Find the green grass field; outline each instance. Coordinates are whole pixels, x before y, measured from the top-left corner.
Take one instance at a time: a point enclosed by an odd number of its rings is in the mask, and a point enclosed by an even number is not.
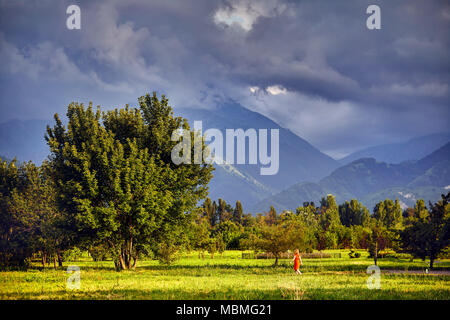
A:
[[[64,270],[56,270],[50,267],[43,270],[37,266],[27,271],[16,271],[0,272],[0,299],[186,299],[441,299],[450,300],[450,276],[446,274],[435,275],[424,273],[427,264],[420,260],[415,260],[387,258],[379,260],[378,264],[381,269],[381,289],[367,289],[367,280],[369,276],[366,272],[367,267],[373,264],[373,260],[367,258],[367,253],[361,250],[362,258],[350,259],[347,254],[348,250],[334,251],[343,253],[341,258],[303,259],[304,264],[301,268],[303,275],[295,275],[288,260],[280,260],[279,266],[273,267],[273,260],[258,259],[242,259],[241,251],[227,251],[213,259],[208,256],[201,260],[196,253],[185,255],[170,267],[164,266],[153,260],[140,261],[136,270],[119,272],[114,271],[112,261],[93,262],[87,256],[75,262],[64,262]],[[69,275],[65,270],[69,265],[78,265],[81,271],[81,288],[77,290],[67,290],[66,282]],[[450,268],[450,260],[441,260],[436,265],[436,269],[448,272]],[[390,273],[386,270],[397,270],[402,271],[417,270],[415,274]]]

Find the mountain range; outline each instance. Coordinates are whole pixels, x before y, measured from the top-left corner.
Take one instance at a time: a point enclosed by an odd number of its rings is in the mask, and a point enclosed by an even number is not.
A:
[[[267,211],[271,204],[278,210],[294,210],[305,201],[313,201],[318,204],[319,200],[328,194],[333,194],[338,204],[351,199],[358,199],[371,210],[376,203],[387,198],[399,200],[402,207],[413,206],[416,200],[421,198],[431,201],[439,200],[440,195],[450,189],[450,142],[420,160],[412,161],[406,161],[399,164],[390,164],[371,158],[361,158],[337,169],[328,176],[315,183],[298,183],[260,202],[253,207],[254,212]]]
[[[424,157],[431,153],[449,141],[450,141],[450,132],[443,133],[437,133],[414,138],[402,143],[388,144],[375,146],[363,149],[350,154],[343,158],[337,161],[342,165],[348,164],[360,158],[374,158],[383,162],[395,164],[410,160],[416,160]]]

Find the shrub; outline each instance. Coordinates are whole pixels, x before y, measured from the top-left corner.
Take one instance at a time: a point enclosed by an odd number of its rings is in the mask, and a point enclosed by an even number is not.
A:
[[[353,259],[354,258],[358,258],[362,255],[358,252],[354,252],[356,251],[352,249],[351,248],[349,254],[348,252],[349,257]]]
[[[406,253],[389,253],[384,255],[385,258],[404,259],[408,259],[410,260],[414,257],[410,254]]]
[[[164,265],[170,265],[178,259],[178,255],[179,247],[175,245],[171,244],[169,244],[162,242],[159,246],[157,251],[156,256],[159,262]]]
[[[254,259],[255,257],[255,253],[253,252],[242,252],[242,259]]]
[[[74,247],[74,248],[67,250],[63,253],[63,260],[66,261],[73,261],[71,262],[77,261],[81,258],[82,254],[82,252],[78,247]]]
[[[93,261],[105,261],[112,258],[113,255],[112,255],[110,251],[106,246],[102,245],[97,245],[99,246],[94,246],[92,247],[88,250],[91,257],[92,257]]]

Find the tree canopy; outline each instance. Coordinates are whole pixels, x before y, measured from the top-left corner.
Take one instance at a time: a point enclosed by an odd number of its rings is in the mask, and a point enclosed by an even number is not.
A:
[[[116,255],[116,267],[123,269],[131,268],[139,252],[164,233],[182,222],[187,212],[195,208],[198,201],[206,196],[208,183],[212,176],[212,166],[208,164],[174,164],[171,160],[171,152],[177,141],[171,141],[172,132],[181,128],[195,134],[189,127],[187,120],[175,116],[164,95],[160,101],[154,93],[139,98],[140,109],[126,107],[102,113],[99,107],[94,111],[91,103],[86,109],[83,104],[73,103],[69,105],[67,113],[68,123],[66,128],[56,113],[55,118],[56,125],[52,128],[48,127],[46,138],[51,149],[50,163],[55,173],[55,183],[58,190],[58,199],[60,207],[80,242],[99,240],[107,244]]]

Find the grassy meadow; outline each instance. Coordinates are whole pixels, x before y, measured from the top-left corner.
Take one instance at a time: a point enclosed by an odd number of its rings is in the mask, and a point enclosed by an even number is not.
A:
[[[420,260],[389,258],[380,259],[378,264],[381,269],[381,289],[367,289],[367,280],[369,276],[366,272],[367,267],[373,264],[373,260],[368,258],[366,251],[359,251],[363,256],[351,260],[348,256],[349,250],[330,250],[329,252],[340,252],[342,258],[303,259],[302,275],[295,275],[288,260],[280,260],[279,265],[274,268],[272,259],[242,259],[242,251],[226,251],[221,255],[216,255],[213,260],[208,254],[202,259],[195,253],[185,254],[171,266],[165,266],[154,260],[140,261],[136,270],[115,272],[112,261],[93,262],[91,258],[84,256],[77,261],[64,263],[64,269],[43,268],[36,262],[35,266],[27,271],[8,271],[0,272],[0,299],[187,299],[361,299],[450,299],[450,260],[441,260],[436,263],[436,270],[447,271],[447,274],[425,274],[426,263]],[[65,286],[69,275],[66,271],[68,265],[78,265],[81,271],[81,289],[72,291]],[[404,273],[415,269],[415,273]],[[391,270],[402,271],[392,274]]]

